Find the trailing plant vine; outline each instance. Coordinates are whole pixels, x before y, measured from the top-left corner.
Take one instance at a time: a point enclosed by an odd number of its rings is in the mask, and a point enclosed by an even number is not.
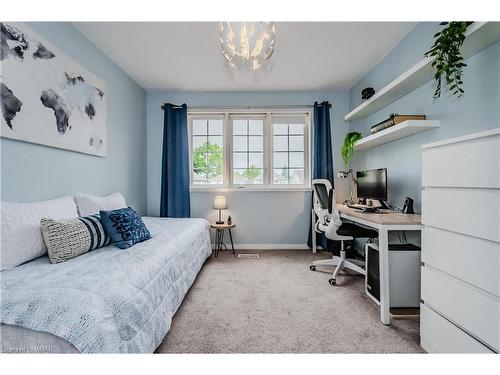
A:
[[[362,134],[358,132],[350,132],[346,134],[342,148],[342,155],[346,168],[348,167],[349,162],[352,158],[354,154],[354,147],[356,142],[362,138]]]
[[[431,49],[424,56],[434,58],[432,66],[435,70],[434,79],[436,83],[436,88],[433,96],[435,100],[441,96],[442,86],[442,80],[444,79],[449,90],[452,94],[462,98],[464,91],[462,87],[463,83],[462,76],[463,68],[467,66],[463,61],[461,54],[460,49],[465,39],[465,32],[467,28],[473,22],[442,22],[439,24],[446,27],[434,35],[435,41]]]

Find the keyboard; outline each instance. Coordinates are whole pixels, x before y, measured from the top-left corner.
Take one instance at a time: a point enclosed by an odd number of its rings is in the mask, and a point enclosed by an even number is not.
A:
[[[351,208],[366,212],[371,212],[373,213],[378,212],[378,208],[376,207],[359,204],[350,204],[346,205],[350,208]]]
[[[360,210],[366,207],[368,207],[368,206],[360,204],[347,204],[347,205],[349,208],[358,209]]]

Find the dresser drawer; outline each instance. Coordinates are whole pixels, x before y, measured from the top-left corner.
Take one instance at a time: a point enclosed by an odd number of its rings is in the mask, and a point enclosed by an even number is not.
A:
[[[425,302],[425,304],[437,311],[464,330],[497,351],[500,350],[500,300],[492,295],[480,290],[431,267],[427,265],[422,268],[422,298]]]
[[[457,142],[429,148],[423,150],[422,163],[422,185],[428,187],[433,186],[440,187],[467,187],[500,188],[500,133],[492,136],[473,139],[463,142]]]
[[[500,243],[481,239],[430,227],[425,227],[422,232],[422,243],[421,260],[425,263],[498,296],[500,299]]]
[[[473,236],[498,242],[500,242],[500,189],[476,189],[454,188],[426,188],[422,193],[422,223],[425,225]]]
[[[420,308],[420,327],[421,345],[427,352],[434,353],[493,353],[490,349],[483,345],[472,337],[428,307],[421,303]]]

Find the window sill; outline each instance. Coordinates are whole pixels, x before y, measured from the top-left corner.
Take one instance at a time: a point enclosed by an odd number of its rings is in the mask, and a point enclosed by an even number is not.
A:
[[[242,188],[230,187],[232,188],[226,187],[214,187],[206,188],[194,187],[190,187],[190,192],[194,192],[199,193],[199,192],[212,193],[226,193],[241,192],[245,193],[256,192],[309,192],[313,189],[309,187],[285,188],[252,188],[246,187]]]

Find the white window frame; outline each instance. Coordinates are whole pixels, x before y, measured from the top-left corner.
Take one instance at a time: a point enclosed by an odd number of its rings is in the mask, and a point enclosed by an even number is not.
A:
[[[273,143],[274,135],[272,127],[272,117],[283,119],[286,118],[297,118],[298,113],[292,114],[294,113],[272,113],[269,117],[269,144],[270,142],[269,154],[270,162],[269,160],[270,171],[269,176],[271,185],[278,187],[283,186],[287,189],[292,189],[296,186],[299,188],[311,188],[311,174],[310,137],[310,120],[311,116],[309,111],[306,114],[304,129],[304,178],[305,184],[273,184],[274,179],[273,175],[274,171],[274,147]]]
[[[238,189],[249,188],[258,188],[267,187],[270,183],[268,179],[268,158],[266,146],[267,144],[267,135],[268,129],[267,118],[265,113],[247,113],[243,114],[239,113],[229,113],[228,133],[230,152],[231,152],[230,159],[230,178],[229,185],[234,188]],[[242,120],[242,119],[246,120],[255,119],[263,119],[263,152],[263,184],[237,184],[233,183],[233,120]],[[248,149],[247,152],[251,152]]]
[[[226,116],[222,113],[210,113],[212,114],[196,115],[198,114],[190,115],[188,113],[188,139],[189,155],[190,177],[190,188],[204,188],[206,189],[221,188],[225,187],[228,170],[227,172],[227,168],[226,135]],[[192,160],[192,153],[193,131],[193,121],[197,119],[209,120],[212,119],[223,119],[223,156],[224,160],[223,165],[223,174],[224,184],[193,184],[194,178],[194,174]],[[207,136],[211,136],[208,133]]]
[[[188,110],[189,165],[190,169],[190,191],[215,191],[219,192],[246,191],[311,191],[311,108],[286,109],[272,108],[237,108],[226,109],[218,108],[202,109],[198,110],[194,109]],[[300,116],[305,116],[304,137],[304,184],[273,184],[273,144],[272,117],[285,118],[296,118]],[[264,117],[264,125],[263,129],[264,137],[263,153],[264,184],[232,184],[233,174],[232,161],[233,157],[232,142],[232,118],[247,118]],[[223,118],[224,167],[224,184],[218,184],[199,185],[193,184],[192,153],[192,129],[193,119],[201,119],[219,118]]]

